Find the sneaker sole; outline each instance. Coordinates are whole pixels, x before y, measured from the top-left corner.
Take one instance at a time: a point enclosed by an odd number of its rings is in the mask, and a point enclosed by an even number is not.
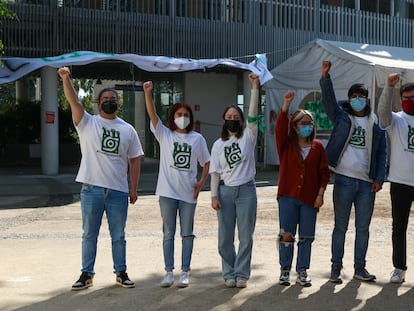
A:
[[[299,282],[300,285],[304,287],[310,287],[313,285],[311,283]]]
[[[279,281],[279,285],[288,286],[291,284],[290,281]]]
[[[365,278],[361,276],[355,275],[354,274],[353,278],[361,281],[371,282],[375,282],[376,278],[377,277],[371,278]]]
[[[296,281],[302,286],[305,287],[311,287],[312,285],[312,283],[310,282],[303,282],[299,280]]]
[[[117,285],[122,287],[125,288],[134,288],[135,286],[135,284],[131,285],[121,284],[123,283],[116,282]]]
[[[85,286],[79,287],[72,287],[71,290],[73,291],[77,291],[84,290],[88,288],[93,286],[93,283],[89,283],[91,284],[86,284]]]
[[[341,279],[329,279],[330,282],[336,284],[342,284],[343,282],[343,280]]]
[[[162,283],[161,282],[160,287],[165,288],[171,287],[173,284],[174,283]]]
[[[390,283],[397,284],[401,284],[405,282],[405,279],[400,280],[396,281],[390,280]]]
[[[178,282],[177,287],[181,288],[185,288],[189,286],[189,284],[181,283],[179,283]]]

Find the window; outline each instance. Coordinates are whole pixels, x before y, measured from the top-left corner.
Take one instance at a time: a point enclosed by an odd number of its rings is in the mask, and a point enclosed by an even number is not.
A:
[[[402,1],[395,1],[394,10],[394,15],[397,16],[405,18],[414,19],[414,1],[410,0],[405,0],[407,1],[400,0]]]
[[[353,9],[355,9],[355,0],[321,0],[321,5],[325,5],[341,7]]]
[[[390,1],[384,0],[376,0],[372,1],[360,1],[360,9],[364,11],[366,11],[390,15]]]

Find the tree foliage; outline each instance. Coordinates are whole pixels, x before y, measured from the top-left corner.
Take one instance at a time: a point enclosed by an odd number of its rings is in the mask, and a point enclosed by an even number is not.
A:
[[[0,0],[0,33],[2,30],[3,21],[6,19],[17,19],[17,15],[9,10],[7,6],[8,1],[6,0]],[[0,56],[4,54],[4,47],[2,39],[0,37]]]
[[[0,123],[2,127],[2,131],[0,131],[0,144],[23,144],[40,143],[41,135],[41,102],[34,100],[28,100],[16,102],[16,97],[15,82],[0,85]],[[58,96],[59,106],[58,110],[59,138],[59,143],[77,143],[78,139],[73,123],[69,104],[64,95],[62,85],[58,85]],[[80,80],[73,80],[74,87],[78,90],[83,88],[85,95],[82,100],[84,106],[87,111],[93,113],[94,98],[93,97],[93,81],[82,79]]]

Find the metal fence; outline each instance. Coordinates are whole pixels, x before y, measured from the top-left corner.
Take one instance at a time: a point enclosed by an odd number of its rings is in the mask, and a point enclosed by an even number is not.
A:
[[[229,57],[242,61],[247,61],[256,53],[267,53],[269,69],[282,62],[308,42],[317,38],[333,40],[407,47],[414,47],[413,20],[397,17],[337,7],[321,6],[319,0],[127,0],[60,0],[17,1],[9,6],[10,10],[16,13],[18,19],[4,21],[2,35],[6,56],[37,57],[57,55],[78,50],[86,50],[109,53],[131,53],[145,55],[161,55],[190,58],[225,58]]]

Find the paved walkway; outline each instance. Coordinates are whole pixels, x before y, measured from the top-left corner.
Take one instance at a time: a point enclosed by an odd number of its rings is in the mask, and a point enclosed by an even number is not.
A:
[[[5,208],[26,208],[64,205],[75,202],[79,200],[80,184],[75,182],[78,166],[66,166],[60,168],[59,174],[54,176],[42,175],[40,167],[0,167],[0,209]],[[138,192],[139,195],[146,195],[155,193],[156,184],[158,172],[158,161],[151,159],[143,159],[141,167],[141,175]],[[276,166],[264,168],[257,168],[257,182],[258,186],[265,186],[276,185],[278,176]],[[209,190],[209,179],[204,186],[204,190]]]

